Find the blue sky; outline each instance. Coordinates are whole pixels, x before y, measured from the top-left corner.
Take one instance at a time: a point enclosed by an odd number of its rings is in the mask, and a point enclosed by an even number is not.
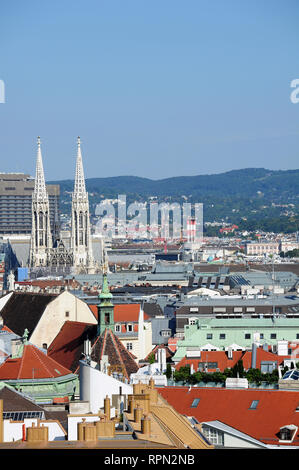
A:
[[[249,167],[263,167],[271,169],[299,169],[299,105],[291,102],[291,81],[299,77],[299,2],[295,0],[116,0],[56,1],[12,0],[1,4],[0,19],[0,78],[5,84],[5,103],[0,105],[0,141],[1,171],[16,171],[34,173],[36,153],[36,136],[41,136],[44,165],[47,180],[74,178],[77,135],[81,137],[86,177],[132,175],[156,178],[183,175],[207,174]]]

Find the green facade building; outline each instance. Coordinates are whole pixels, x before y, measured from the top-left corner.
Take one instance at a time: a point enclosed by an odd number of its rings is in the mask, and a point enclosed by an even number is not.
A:
[[[177,351],[173,357],[173,361],[178,362],[189,353],[198,349],[207,347],[207,349],[213,350],[224,350],[233,345],[237,345],[241,348],[250,350],[253,342],[257,343],[271,345],[276,345],[279,340],[299,341],[299,318],[276,318],[272,319],[258,318],[229,319],[221,318],[211,318],[209,319],[198,320],[192,325],[186,325],[184,328],[184,339],[178,342],[177,347]]]

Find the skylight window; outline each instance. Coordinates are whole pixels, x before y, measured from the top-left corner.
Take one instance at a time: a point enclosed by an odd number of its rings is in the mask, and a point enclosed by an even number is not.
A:
[[[249,409],[256,409],[258,405],[259,401],[260,400],[253,400],[251,404]]]
[[[195,399],[194,399],[191,405],[192,408],[196,408],[198,405],[200,401],[200,400],[201,399],[197,398]]]

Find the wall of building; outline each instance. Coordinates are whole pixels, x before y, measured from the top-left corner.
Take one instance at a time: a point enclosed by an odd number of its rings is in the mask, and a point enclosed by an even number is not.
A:
[[[259,448],[263,447],[251,442],[245,440],[229,434],[228,433],[224,433],[224,447],[229,448]]]
[[[38,347],[42,347],[44,343],[50,345],[61,329],[65,321],[75,321],[87,323],[97,324],[97,321],[86,303],[79,299],[68,291],[65,291],[48,304],[30,339],[31,342]]]
[[[258,319],[242,320],[238,322],[231,320],[212,320],[204,325],[190,325],[185,327],[185,338],[178,342],[177,350],[173,360],[177,362],[178,360],[186,355],[188,347],[200,347],[208,343],[222,350],[233,344],[236,344],[245,349],[251,349],[253,341],[261,344],[266,343],[269,345],[276,345],[278,341],[283,340],[294,341],[299,333],[299,319],[278,319],[274,321],[256,318]],[[219,335],[226,335],[222,340]],[[244,337],[249,334],[249,338]],[[276,335],[276,337],[271,337],[271,335]]]
[[[14,441],[21,440],[23,435],[23,424],[25,424],[25,428],[31,427],[33,422],[37,427],[38,420],[35,418],[29,419],[29,418],[22,421],[17,421],[19,422],[8,420],[4,420],[4,442],[10,442]],[[64,431],[61,426],[57,421],[41,421],[39,422],[49,429],[49,441],[60,440],[65,440],[66,436]]]
[[[96,422],[100,420],[100,418],[98,414],[82,414],[74,415],[68,415],[68,440],[71,441],[76,441],[78,438],[78,423],[81,423],[84,418],[86,422]]]
[[[90,402],[90,409],[91,413],[97,413],[104,405],[104,399],[107,395],[111,399],[113,394],[119,394],[120,386],[122,389],[122,393],[125,395],[133,393],[133,388],[132,386],[119,381],[108,375],[98,370],[91,367],[82,361],[80,361],[80,370],[79,374],[80,388],[80,400]]]

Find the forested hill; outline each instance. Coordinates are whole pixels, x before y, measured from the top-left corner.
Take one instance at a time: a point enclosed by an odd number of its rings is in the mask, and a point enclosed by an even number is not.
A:
[[[128,203],[134,200],[149,201],[150,197],[156,196],[159,201],[165,200],[177,202],[202,202],[206,210],[205,220],[216,220],[228,218],[232,222],[237,221],[240,217],[245,215],[251,218],[276,217],[287,215],[289,210],[275,207],[291,204],[295,206],[291,210],[298,214],[299,206],[299,169],[274,171],[261,168],[246,168],[248,169],[235,170],[219,174],[174,177],[157,180],[132,176],[124,176],[101,178],[86,178],[86,187],[90,197],[91,212],[94,206],[104,198],[116,198],[121,194],[126,194]],[[62,211],[69,212],[70,194],[73,190],[73,180],[50,181],[49,183],[60,184],[61,193]]]

